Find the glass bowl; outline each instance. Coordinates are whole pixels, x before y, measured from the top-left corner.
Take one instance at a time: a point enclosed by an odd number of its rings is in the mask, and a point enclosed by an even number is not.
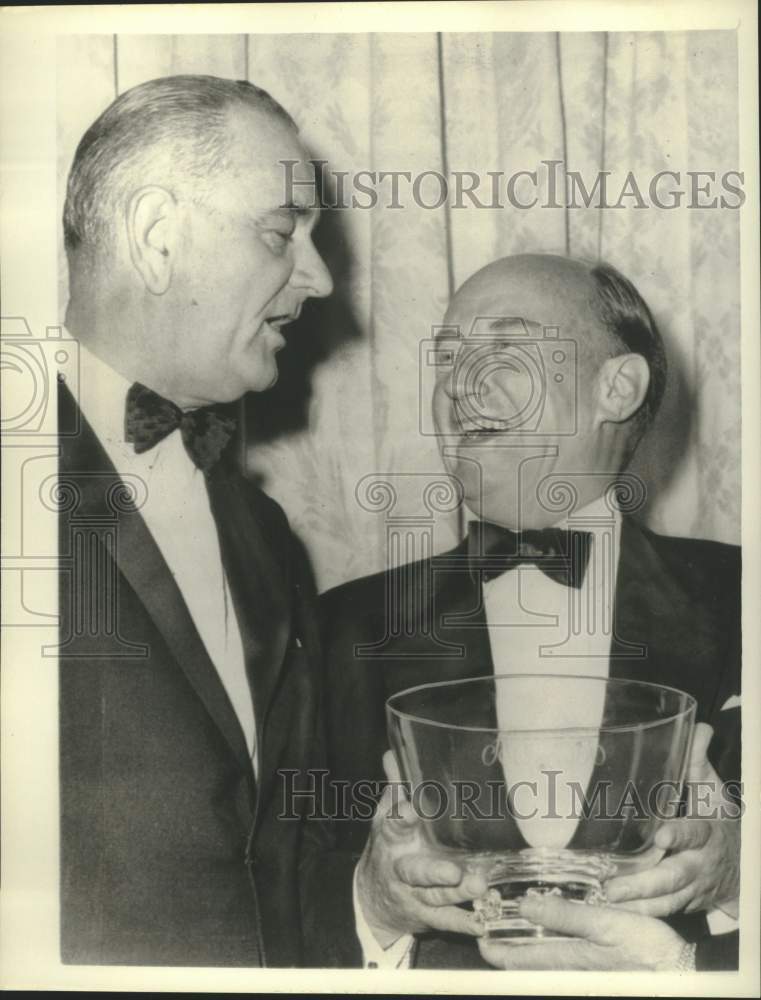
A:
[[[669,687],[630,680],[586,676],[509,674],[422,685],[392,695],[386,705],[389,738],[414,808],[422,820],[428,848],[486,876],[489,892],[474,903],[490,938],[519,943],[550,936],[518,915],[518,903],[525,894],[553,893],[586,905],[605,902],[604,883],[612,875],[638,872],[655,864],[663,855],[653,842],[660,823],[677,815],[697,707],[692,696]]]

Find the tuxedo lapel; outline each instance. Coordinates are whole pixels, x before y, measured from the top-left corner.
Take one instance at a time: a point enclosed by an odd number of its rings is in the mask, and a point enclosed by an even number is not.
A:
[[[446,671],[454,679],[461,677],[491,676],[494,672],[483,598],[482,580],[471,575],[467,553],[467,538],[456,549],[446,555],[433,559],[434,573],[434,613],[440,635],[454,647],[461,647],[464,651],[462,664],[459,669]]]
[[[110,553],[119,570],[140,600],[191,685],[225,738],[240,764],[247,768],[251,766],[244,734],[226,691],[202,641],[179,589],[159,549],[138,510],[128,503],[120,503],[118,515],[118,541],[115,552]],[[121,480],[105,451],[66,388],[62,386],[59,395],[59,409],[62,426],[72,426],[72,420],[78,420],[79,432],[75,437],[62,439],[59,478],[72,484],[80,501],[73,515],[77,517],[114,517],[113,487]]]
[[[393,599],[398,603],[396,608],[386,608],[377,622],[377,634],[390,633],[389,622],[400,621],[397,635],[388,637],[383,647],[385,692],[387,696],[405,688],[423,684],[490,675],[493,671],[490,647],[479,581],[471,578],[465,549],[460,545],[456,549],[415,565],[414,585],[410,584],[409,566],[394,571],[400,577],[387,588],[386,605]],[[400,575],[405,573],[406,591]]]

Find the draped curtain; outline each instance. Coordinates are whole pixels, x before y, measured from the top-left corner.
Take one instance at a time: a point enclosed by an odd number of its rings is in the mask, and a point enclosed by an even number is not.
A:
[[[427,517],[424,490],[441,472],[435,438],[427,432],[420,346],[441,321],[449,296],[472,272],[496,257],[530,250],[606,259],[634,281],[652,308],[667,343],[670,371],[666,400],[634,464],[649,486],[645,517],[653,528],[668,533],[738,542],[740,529],[740,398],[739,213],[730,209],[638,207],[631,197],[620,208],[543,208],[544,161],[560,161],[591,183],[602,169],[621,179],[631,170],[644,187],[659,170],[679,171],[688,190],[687,170],[713,171],[717,178],[738,165],[737,50],[734,31],[658,33],[330,34],[276,35],[72,36],[59,42],[59,199],[77,140],[88,124],[119,92],[146,79],[186,71],[250,79],[267,90],[293,114],[312,156],[326,161],[324,196],[336,195],[337,172],[379,171],[500,173],[505,177],[538,169],[540,203],[535,208],[478,208],[463,197],[461,208],[449,201],[434,209],[414,204],[404,188],[400,208],[338,208],[324,212],[315,238],[333,273],[337,290],[331,298],[308,306],[281,356],[281,380],[272,391],[247,400],[243,461],[268,492],[282,503],[310,555],[320,589],[385,567],[392,557],[386,545],[388,511],[368,486],[384,476],[393,480],[398,502],[394,516]],[[462,514],[443,503],[437,510],[431,545],[441,551],[456,541],[462,529]],[[435,179],[419,189],[426,205],[436,201]],[[61,253],[61,308],[66,300],[65,261]]]

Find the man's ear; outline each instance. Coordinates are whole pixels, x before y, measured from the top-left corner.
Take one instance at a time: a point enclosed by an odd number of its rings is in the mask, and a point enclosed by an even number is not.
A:
[[[598,414],[601,422],[610,421],[618,423],[628,420],[641,406],[645,398],[650,380],[649,364],[641,354],[629,353],[607,359],[600,368],[598,379]]]
[[[149,186],[140,189],[133,194],[128,202],[126,219],[127,235],[132,263],[142,279],[148,291],[155,295],[163,295],[170,286],[177,246],[177,203],[170,192],[160,186]]]

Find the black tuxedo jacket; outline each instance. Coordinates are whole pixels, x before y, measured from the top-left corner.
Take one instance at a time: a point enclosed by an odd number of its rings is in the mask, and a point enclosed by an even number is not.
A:
[[[321,610],[325,656],[330,771],[333,779],[355,783],[383,781],[382,754],[388,747],[384,701],[393,693],[418,684],[494,674],[480,580],[467,571],[467,539],[455,549],[434,558],[344,584],[322,595]],[[697,718],[715,727],[709,757],[724,781],[740,781],[740,708],[723,708],[729,699],[740,692],[740,549],[715,542],[659,536],[624,516],[614,604],[614,625],[609,667],[611,676],[662,683],[684,690],[697,698]],[[341,844],[359,853],[367,835],[368,822],[357,819],[340,825]],[[449,941],[444,950],[420,948],[420,964],[467,964],[456,957],[457,942]],[[348,805],[361,815],[368,790],[360,785],[360,797],[348,796]]]
[[[278,770],[296,771],[295,787],[306,781],[305,769],[319,767],[323,753],[319,677],[319,641],[310,579],[281,508],[251,484],[223,457],[207,481],[227,575],[239,582],[233,589],[253,695],[260,774],[256,781],[241,726],[173,578],[138,509],[128,476],[123,483],[65,387],[59,394],[60,457],[59,482],[61,583],[60,716],[61,869],[61,959],[69,963],[271,966],[356,964],[360,960],[351,907],[351,859],[334,851],[329,824],[305,821],[309,800],[297,800],[295,819],[282,819],[284,782]]]

